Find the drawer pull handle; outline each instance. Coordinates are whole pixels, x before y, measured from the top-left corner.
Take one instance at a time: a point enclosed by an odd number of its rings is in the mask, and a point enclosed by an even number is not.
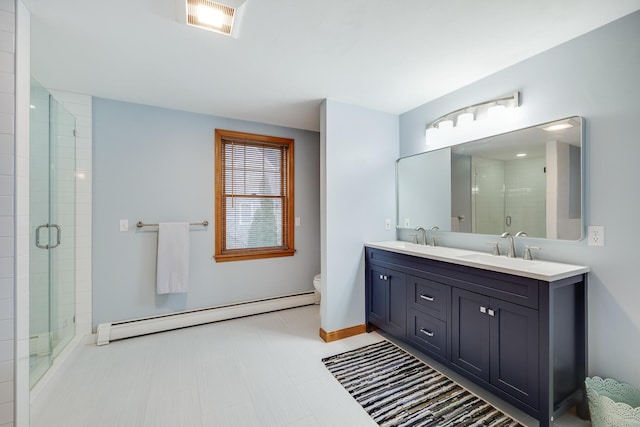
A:
[[[488,313],[490,317],[491,316],[494,317],[495,315],[495,311],[492,309],[488,309]]]
[[[486,315],[487,309],[487,308],[483,306],[480,306],[480,311],[481,313],[485,313]]]
[[[423,294],[422,295],[421,293],[420,298],[428,301],[433,302],[435,298],[433,297],[428,296]]]
[[[422,329],[421,327],[420,332],[428,336],[429,337],[433,337],[434,335],[434,333],[423,328]]]

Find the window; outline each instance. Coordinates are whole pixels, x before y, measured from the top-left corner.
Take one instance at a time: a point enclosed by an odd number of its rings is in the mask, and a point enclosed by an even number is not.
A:
[[[294,239],[293,216],[294,211],[293,186],[294,167],[293,160],[294,141],[290,139],[244,133],[217,129],[215,133],[215,213],[216,227],[215,258],[217,262],[286,256],[294,255]]]

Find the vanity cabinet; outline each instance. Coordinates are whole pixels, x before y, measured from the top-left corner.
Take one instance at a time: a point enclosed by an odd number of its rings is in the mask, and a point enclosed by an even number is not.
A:
[[[368,322],[384,330],[397,337],[402,338],[405,336],[406,326],[406,274],[402,272],[380,266],[372,265],[367,269],[367,276],[369,285],[366,294],[366,303],[368,316]]]
[[[538,407],[538,347],[538,311],[533,309],[486,296],[481,294],[455,288],[453,292],[452,319],[452,352],[451,363],[463,370],[497,387],[533,407]]]
[[[539,420],[541,426],[551,425],[554,416],[579,403],[584,403],[583,382],[586,375],[586,273],[551,281],[547,281],[374,248],[366,247],[366,314],[367,330],[371,331],[373,325],[410,344],[429,356]]]

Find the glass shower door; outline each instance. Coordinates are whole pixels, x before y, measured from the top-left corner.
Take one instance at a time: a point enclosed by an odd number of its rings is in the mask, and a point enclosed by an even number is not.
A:
[[[55,358],[75,334],[75,118],[42,87],[33,80],[31,91],[30,210],[30,383],[32,388],[47,370]]]

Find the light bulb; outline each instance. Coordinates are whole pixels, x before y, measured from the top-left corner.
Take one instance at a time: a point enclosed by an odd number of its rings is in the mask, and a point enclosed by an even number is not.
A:
[[[220,10],[215,9],[202,5],[198,7],[197,12],[198,20],[201,22],[214,27],[221,27],[223,23],[225,18],[224,13]]]
[[[490,118],[497,117],[502,115],[506,109],[505,105],[497,104],[488,108],[488,115]]]
[[[473,122],[474,118],[474,117],[473,113],[467,112],[466,112],[457,116],[457,126],[463,126],[467,125],[472,122]]]
[[[438,129],[449,129],[453,128],[454,125],[453,120],[447,119],[444,120],[438,123]]]

